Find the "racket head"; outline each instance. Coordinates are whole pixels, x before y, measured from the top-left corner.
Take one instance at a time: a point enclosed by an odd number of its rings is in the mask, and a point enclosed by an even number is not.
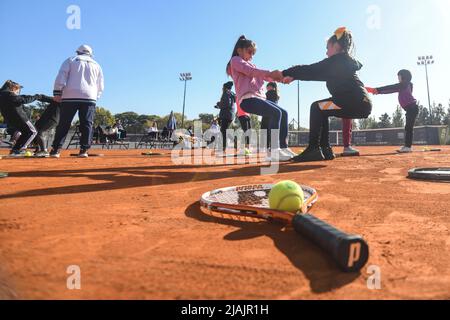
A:
[[[143,156],[162,156],[165,154],[161,153],[148,152],[144,152],[140,154]]]
[[[105,155],[100,153],[100,154],[93,153],[91,154],[92,153],[88,153],[89,157],[104,157]],[[72,157],[77,157],[80,155],[78,154],[74,153],[69,155]]]
[[[440,181],[450,181],[450,168],[413,168],[415,169],[411,169],[408,173],[408,178],[413,179],[421,180]]]
[[[203,194],[200,200],[200,204],[203,212],[214,217],[243,221],[254,221],[273,220],[291,223],[295,213],[271,209],[269,206],[269,194],[274,184],[260,184],[258,185],[251,185],[237,186],[218,189]],[[307,213],[308,211],[318,199],[317,191],[313,188],[301,185],[304,195],[304,203],[299,213]]]

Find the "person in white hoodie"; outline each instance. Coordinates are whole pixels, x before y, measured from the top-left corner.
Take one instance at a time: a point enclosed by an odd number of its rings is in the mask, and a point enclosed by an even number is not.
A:
[[[63,145],[71,125],[74,115],[78,112],[80,123],[80,157],[87,158],[92,143],[93,129],[93,123],[95,114],[96,102],[100,97],[104,89],[104,82],[102,69],[98,63],[92,58],[93,52],[91,48],[87,45],[82,45],[76,50],[77,55],[66,60],[62,65],[55,81],[54,88],[54,100],[61,103],[61,111],[60,120],[55,135],[50,156],[60,158],[60,151]]]

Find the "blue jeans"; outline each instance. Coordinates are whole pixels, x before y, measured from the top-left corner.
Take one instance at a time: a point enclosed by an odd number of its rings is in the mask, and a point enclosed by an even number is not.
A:
[[[53,148],[56,150],[61,149],[64,143],[74,117],[78,110],[78,112],[80,123],[80,131],[81,135],[80,142],[80,148],[86,150],[90,149],[92,143],[93,131],[93,125],[95,113],[96,103],[87,101],[85,102],[73,102],[63,101],[61,104],[60,117],[60,121],[56,129],[55,137],[53,143]]]
[[[283,109],[276,104],[270,101],[257,98],[250,98],[242,101],[241,106],[242,110],[248,113],[257,115],[268,119],[268,129],[273,130],[279,130],[279,137],[278,141],[273,141],[277,144],[272,146],[272,148],[281,148],[283,149],[288,147],[287,143],[288,129],[288,113]]]

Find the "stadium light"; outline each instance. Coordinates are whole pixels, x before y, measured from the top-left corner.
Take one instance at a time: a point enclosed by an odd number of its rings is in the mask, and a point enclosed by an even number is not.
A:
[[[184,121],[185,105],[186,97],[187,81],[188,81],[192,80],[192,76],[190,72],[188,73],[180,73],[180,81],[184,81],[185,82],[184,91],[183,107],[182,116],[182,121],[181,128],[184,128]]]
[[[428,97],[429,108],[430,114],[430,118],[432,114],[431,102],[430,95],[429,81],[428,72],[428,66],[434,64],[435,60],[434,61],[433,55],[429,55],[431,56],[420,56],[419,55],[417,64],[420,66],[425,66],[426,76],[427,87]]]

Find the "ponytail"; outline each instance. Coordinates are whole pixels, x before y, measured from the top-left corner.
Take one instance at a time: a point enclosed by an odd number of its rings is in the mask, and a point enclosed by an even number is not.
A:
[[[233,52],[230,60],[227,65],[226,70],[227,75],[230,76],[231,76],[231,59],[234,57],[238,56],[238,49],[245,49],[251,47],[255,48],[256,50],[256,45],[252,40],[246,39],[247,38],[243,35],[241,35],[237,41],[233,50]]]

